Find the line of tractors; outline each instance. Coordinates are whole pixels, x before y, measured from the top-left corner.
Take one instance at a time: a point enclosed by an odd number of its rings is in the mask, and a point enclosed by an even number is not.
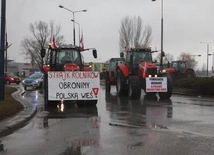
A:
[[[172,96],[173,82],[176,80],[187,77],[195,77],[195,73],[193,69],[187,67],[187,61],[175,61],[169,62],[160,66],[157,62],[152,60],[152,53],[156,52],[158,51],[151,51],[151,48],[147,48],[143,49],[143,48],[138,49],[132,48],[125,52],[125,58],[123,52],[120,53],[120,58],[112,58],[109,60],[109,64],[105,71],[106,71],[105,83],[106,89],[106,93],[110,93],[112,85],[116,85],[116,91],[119,96],[127,96],[133,99],[140,99],[141,95],[141,90],[144,90],[145,94],[149,96],[158,94],[160,98],[164,99],[168,99]],[[146,87],[148,87],[155,83],[155,82],[147,82],[151,80],[156,80],[156,82],[158,84],[157,80],[161,77],[166,79],[166,87],[167,87],[166,91],[156,91],[160,89],[151,90]],[[164,57],[166,53],[162,52],[162,57]],[[157,86],[158,88],[158,85],[154,85],[154,87]],[[163,81],[162,85],[165,83]]]
[[[187,68],[185,61],[173,61],[170,63],[165,64],[160,67],[160,66],[156,64],[158,62],[152,60],[152,53],[156,52],[158,51],[151,51],[151,48],[132,48],[124,53],[122,51],[119,58],[111,58],[108,67],[105,72],[106,74],[105,83],[106,87],[106,91],[108,94],[111,90],[111,85],[116,85],[117,94],[120,96],[127,96],[132,99],[140,99],[141,95],[141,90],[144,90],[145,94],[149,96],[158,94],[161,99],[168,99],[172,96],[173,82],[175,80],[184,77],[194,77],[195,75],[194,70],[190,68]],[[52,91],[49,87],[50,85],[48,78],[48,73],[51,72],[60,71],[64,72],[69,71],[91,72],[89,65],[85,65],[81,53],[84,51],[92,49],[93,58],[97,58],[97,52],[95,48],[91,48],[83,50],[79,47],[74,46],[70,45],[64,45],[56,49],[51,47],[49,44],[47,51],[45,49],[41,49],[41,55],[42,59],[49,53],[49,58],[47,62],[45,62],[43,68],[45,76],[44,77],[44,101],[47,106],[52,105],[59,102],[61,100],[50,100],[49,97]],[[96,105],[98,100],[93,98],[92,100],[76,100],[77,105]],[[66,55],[66,52],[72,56],[72,60],[61,63],[61,57]],[[161,57],[164,57],[164,51]]]

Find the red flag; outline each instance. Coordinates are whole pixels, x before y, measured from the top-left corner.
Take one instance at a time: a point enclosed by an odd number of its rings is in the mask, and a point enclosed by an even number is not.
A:
[[[80,46],[83,51],[84,49],[84,43],[83,40],[84,42],[83,37],[83,33],[80,40]]]
[[[130,51],[131,50],[129,45],[127,46],[126,47],[126,51]]]
[[[56,50],[58,47],[56,43],[56,38],[55,40],[54,34],[52,40],[53,46]]]

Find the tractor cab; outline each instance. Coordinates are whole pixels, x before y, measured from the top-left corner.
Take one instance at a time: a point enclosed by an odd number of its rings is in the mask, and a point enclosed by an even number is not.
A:
[[[56,49],[50,47],[49,45],[49,51],[48,51],[50,55],[49,55],[50,57],[47,63],[43,67],[46,73],[49,71],[85,71],[90,68],[89,66],[85,65],[84,66],[83,57],[81,54],[82,50],[79,47],[71,45],[62,45],[62,46]],[[95,50],[93,50],[93,55],[95,59],[97,56],[97,51]],[[41,51],[41,57],[43,54],[43,58],[45,56],[44,51]]]
[[[152,52],[150,48],[134,48],[136,49],[131,49],[131,50],[126,52],[126,55],[125,60],[126,58],[126,63],[128,66],[130,75],[131,74],[138,74],[145,77],[149,74],[150,76],[150,73],[153,77],[156,73],[157,75],[157,66],[153,63],[152,58]],[[147,75],[146,75],[142,73],[146,73],[147,71]]]
[[[163,68],[161,72],[164,72],[171,76],[172,80],[174,81],[182,78],[189,77],[195,77],[195,73],[193,69],[192,68],[188,68],[187,63],[187,61],[177,60],[178,61],[173,61],[169,63]]]
[[[124,58],[111,58],[109,62],[109,64],[108,68],[109,66],[108,70],[111,71],[115,71],[118,65],[120,64],[124,64],[125,60]]]
[[[187,66],[186,61],[172,61],[170,64],[171,69],[172,68],[175,68],[177,71],[182,72],[186,67],[187,69]]]

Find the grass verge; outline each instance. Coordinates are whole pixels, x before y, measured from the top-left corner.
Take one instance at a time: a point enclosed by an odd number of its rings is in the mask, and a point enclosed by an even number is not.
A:
[[[2,120],[12,116],[16,114],[21,110],[23,109],[23,106],[16,100],[10,95],[18,89],[12,87],[6,86],[5,87],[5,92],[4,101],[0,101],[0,120]]]

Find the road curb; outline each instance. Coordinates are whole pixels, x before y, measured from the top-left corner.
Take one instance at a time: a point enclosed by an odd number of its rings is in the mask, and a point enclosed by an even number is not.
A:
[[[36,114],[37,110],[36,106],[35,106],[29,102],[23,99],[22,99],[21,95],[22,97],[26,92],[22,90],[20,87],[17,91],[12,94],[11,94],[14,99],[18,101],[23,105],[24,109],[14,116],[8,119],[4,122],[3,121],[3,126],[1,123],[0,132],[0,137],[6,136],[12,133],[16,130],[17,130],[27,124],[28,121]]]

